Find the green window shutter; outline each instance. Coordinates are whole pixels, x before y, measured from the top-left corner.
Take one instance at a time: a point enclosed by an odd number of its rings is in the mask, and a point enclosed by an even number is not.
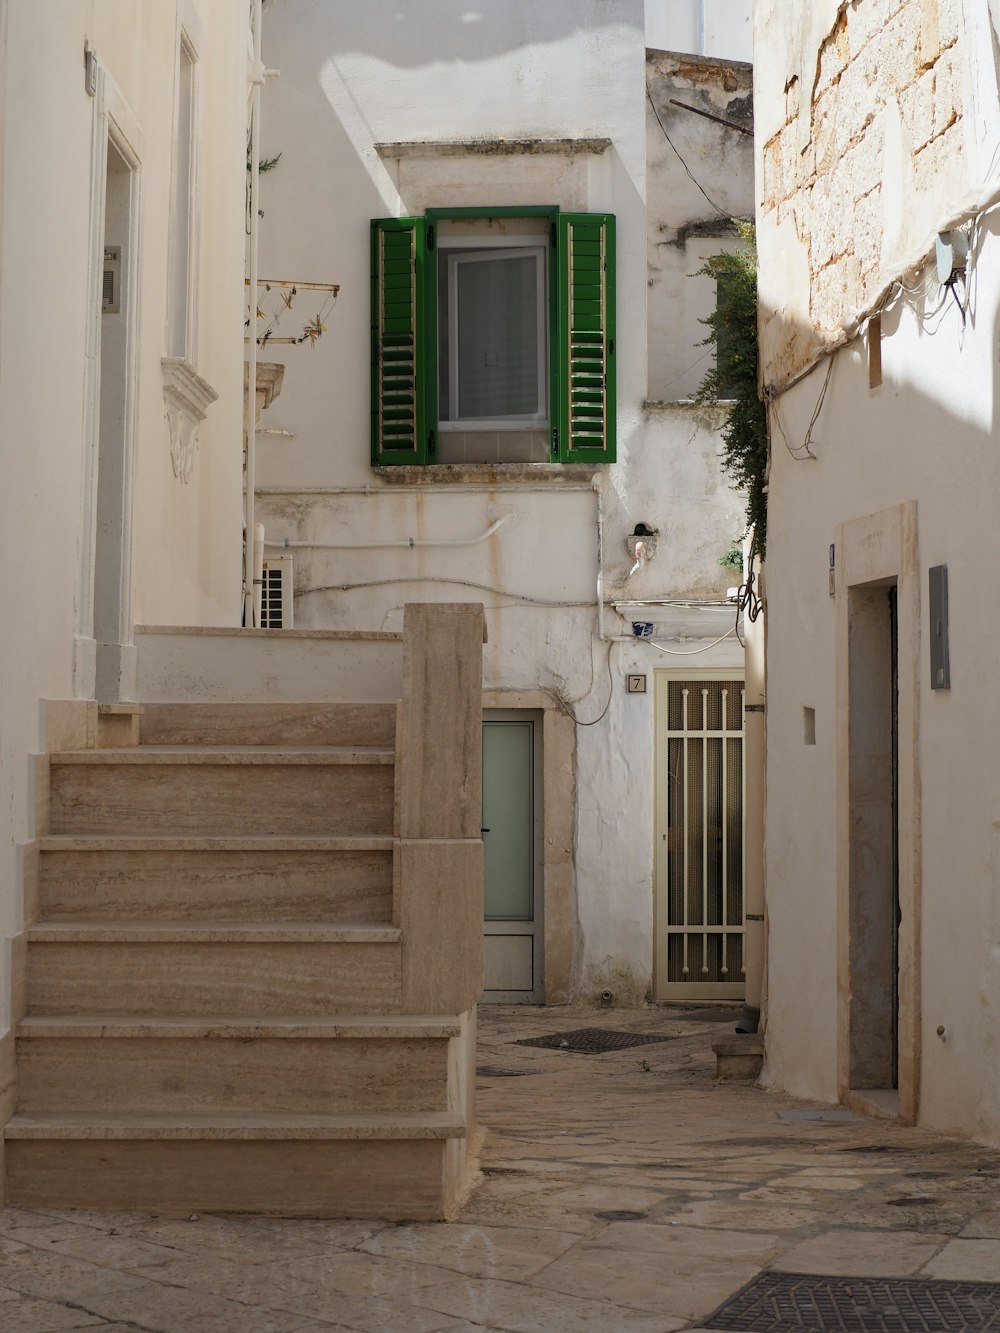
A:
[[[426,463],[428,434],[424,385],[426,371],[425,312],[425,223],[423,218],[376,219],[371,222],[371,361],[372,465]]]
[[[557,435],[553,452],[561,462],[608,463],[615,461],[616,394],[615,389],[615,219],[613,215],[561,213],[558,218],[557,266],[558,320],[558,402],[555,417]]]

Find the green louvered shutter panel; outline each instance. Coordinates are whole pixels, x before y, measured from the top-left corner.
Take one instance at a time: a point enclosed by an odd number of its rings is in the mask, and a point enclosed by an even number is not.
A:
[[[558,218],[558,323],[559,387],[557,451],[560,462],[609,463],[615,460],[615,220],[613,215],[561,213]]]
[[[425,371],[425,223],[423,218],[376,219],[371,222],[371,291],[372,465],[425,463],[426,459],[427,433],[423,382]]]

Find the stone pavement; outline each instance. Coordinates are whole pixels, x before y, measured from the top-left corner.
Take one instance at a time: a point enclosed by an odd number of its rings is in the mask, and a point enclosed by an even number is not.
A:
[[[911,1276],[1000,1281],[1000,1153],[882,1121],[805,1119],[811,1105],[745,1084],[718,1084],[710,1045],[732,1028],[671,1009],[617,1010],[488,1008],[480,1016],[481,1179],[455,1224],[334,1223],[197,1216],[178,1218],[9,1209],[0,1214],[0,1330],[4,1333],[149,1330],[158,1333],[426,1333],[496,1329],[543,1333],[661,1333],[711,1328],[710,1313],[763,1269],[834,1275]],[[517,1045],[516,1039],[587,1027],[662,1034],[671,1040],[593,1056]]]

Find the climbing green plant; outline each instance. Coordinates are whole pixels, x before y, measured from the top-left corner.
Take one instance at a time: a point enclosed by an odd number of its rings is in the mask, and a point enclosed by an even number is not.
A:
[[[738,574],[742,574],[743,562],[743,555],[742,542],[734,543],[719,559],[720,566]]]
[[[717,285],[717,308],[704,322],[710,330],[703,344],[715,347],[715,365],[705,376],[696,395],[697,402],[731,401],[730,412],[721,430],[723,465],[734,487],[747,493],[747,524],[754,532],[752,553],[764,558],[766,547],[766,482],[768,455],[766,412],[758,392],[757,274],[755,235],[753,223],[734,221],[745,247],[734,253],[720,253],[708,258],[698,274],[712,277]]]

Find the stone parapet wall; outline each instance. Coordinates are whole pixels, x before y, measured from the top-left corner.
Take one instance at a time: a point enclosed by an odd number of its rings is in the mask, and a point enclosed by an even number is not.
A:
[[[786,293],[780,302],[768,299],[767,283],[762,284],[762,337],[767,380],[781,384],[803,369],[877,303],[889,280],[913,257],[914,246],[944,221],[944,201],[961,197],[965,184],[967,79],[962,0],[846,0],[818,5],[797,16],[773,0],[758,0],[757,47],[773,38],[777,48],[766,61],[758,54],[758,220],[762,267],[783,278],[772,286]]]

